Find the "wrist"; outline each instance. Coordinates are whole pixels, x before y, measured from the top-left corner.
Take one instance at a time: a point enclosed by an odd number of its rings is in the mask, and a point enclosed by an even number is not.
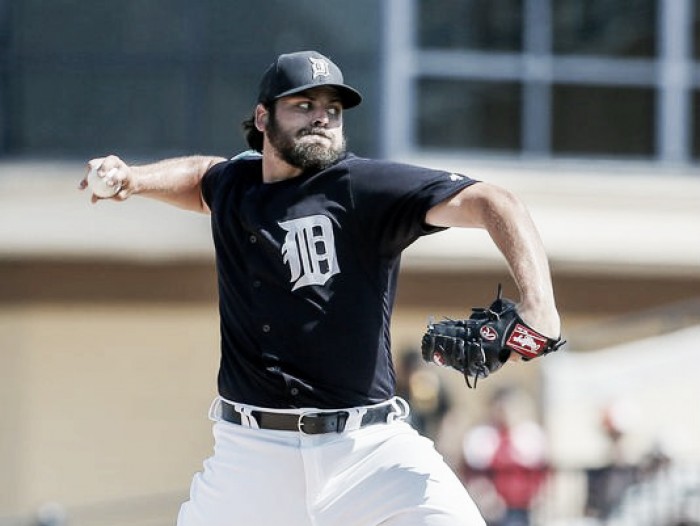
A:
[[[549,302],[523,303],[518,304],[518,313],[524,322],[544,336],[554,339],[561,337],[561,320],[554,301]]]

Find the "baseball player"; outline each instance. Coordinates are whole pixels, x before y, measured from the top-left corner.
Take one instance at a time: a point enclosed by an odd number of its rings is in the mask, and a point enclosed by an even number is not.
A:
[[[192,482],[189,501],[181,505],[178,526],[330,526],[483,525],[483,519],[466,490],[429,441],[404,422],[410,408],[396,395],[390,343],[390,322],[402,250],[418,238],[451,226],[485,228],[509,265],[520,292],[519,319],[544,335],[558,336],[560,329],[547,259],[535,227],[523,204],[507,190],[462,175],[397,163],[361,158],[346,152],[342,113],[362,103],[360,92],[345,83],[340,69],[327,57],[313,50],[280,55],[264,73],[252,117],[243,124],[251,150],[229,159],[214,157],[189,157],[130,167],[115,155],[89,161],[114,189],[116,201],[138,194],[211,215],[219,287],[221,354],[217,398],[210,409],[215,440],[214,452]]]

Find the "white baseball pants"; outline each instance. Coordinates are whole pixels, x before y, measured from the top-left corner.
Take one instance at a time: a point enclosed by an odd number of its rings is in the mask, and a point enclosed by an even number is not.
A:
[[[309,435],[300,432],[255,429],[218,420],[213,427],[215,443],[213,456],[205,461],[203,471],[195,475],[191,486],[190,500],[182,505],[176,526],[482,526],[486,525],[476,506],[458,479],[435,449],[433,443],[401,420],[340,433]]]

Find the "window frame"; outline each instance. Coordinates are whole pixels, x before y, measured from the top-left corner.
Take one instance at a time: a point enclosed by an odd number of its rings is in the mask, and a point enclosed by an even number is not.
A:
[[[522,84],[521,150],[512,153],[520,157],[553,158],[551,134],[552,90],[554,84],[566,84],[643,87],[653,88],[656,94],[653,161],[688,164],[693,161],[692,141],[693,125],[692,91],[700,89],[700,64],[693,61],[693,37],[694,7],[693,0],[657,1],[657,56],[653,58],[617,58],[585,55],[554,55],[552,48],[552,17],[551,0],[523,0],[523,53],[422,49],[417,46],[418,0],[385,0],[383,16],[386,29],[383,44],[383,88],[381,152],[385,158],[429,151],[416,142],[417,114],[416,85],[421,78],[450,78],[466,80],[515,82]],[[479,153],[466,148],[463,153]]]

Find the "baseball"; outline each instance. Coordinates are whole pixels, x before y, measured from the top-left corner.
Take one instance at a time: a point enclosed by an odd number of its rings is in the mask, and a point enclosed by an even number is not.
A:
[[[88,174],[87,179],[88,185],[89,187],[95,195],[101,198],[110,198],[115,196],[119,189],[116,184],[113,186],[108,184],[108,181],[118,168],[114,168],[107,173],[104,177],[99,176],[97,172],[98,167],[92,166]]]

